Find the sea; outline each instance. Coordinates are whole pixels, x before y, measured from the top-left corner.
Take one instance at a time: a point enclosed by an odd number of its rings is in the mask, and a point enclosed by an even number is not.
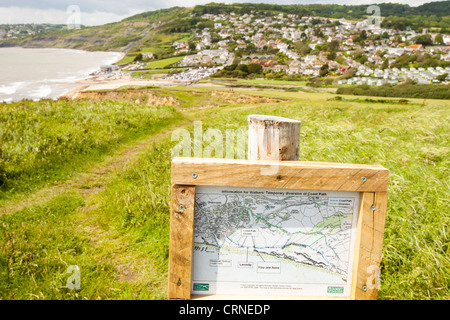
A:
[[[75,81],[89,78],[90,74],[99,70],[101,65],[111,64],[118,61],[122,57],[122,53],[116,52],[92,52],[70,49],[38,48],[30,48],[12,47],[10,48],[0,48],[0,102],[12,102],[24,99],[35,100],[44,99],[55,99],[82,85]]]

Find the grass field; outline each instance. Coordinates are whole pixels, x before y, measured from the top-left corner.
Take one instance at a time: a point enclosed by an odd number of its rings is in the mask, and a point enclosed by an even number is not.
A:
[[[148,64],[148,68],[151,69],[163,69],[170,65],[179,61],[183,59],[184,57],[182,56],[180,57],[173,57],[165,59],[158,60],[149,62]],[[126,54],[121,60],[116,63],[119,64],[124,64],[133,62],[136,56],[135,54]]]
[[[306,86],[307,81],[299,81],[277,80],[251,79],[220,78],[214,78],[202,80],[201,79],[200,83],[209,83],[226,86],[232,88],[250,88],[260,90],[279,90],[296,92],[300,91],[307,92],[322,92],[328,89],[318,88],[314,88],[310,86]],[[329,90],[335,91],[334,87]]]
[[[148,65],[148,68],[151,69],[155,69],[160,68],[158,69],[163,69],[170,65],[175,63],[178,62],[184,58],[184,57],[180,56],[182,57],[175,57],[159,60],[150,62]]]
[[[46,100],[39,103],[31,102],[23,102],[1,105],[0,120],[1,125],[0,138],[0,201],[17,192],[28,191],[47,185],[52,185],[66,178],[92,161],[96,161],[119,145],[136,137],[158,131],[180,117],[175,108],[165,107],[142,106],[129,103],[113,103],[106,101],[101,101],[93,103],[89,101],[80,101],[75,103],[65,100],[56,101]]]
[[[120,60],[116,62],[117,65],[126,64],[133,62],[136,57],[136,54],[132,53],[131,53],[123,56]]]
[[[165,75],[171,72],[182,72],[186,70],[188,68],[174,68],[172,69],[159,69],[140,71],[134,72],[132,73],[132,77],[138,77],[146,79],[152,79],[157,75]]]
[[[171,140],[171,130],[181,127],[193,131],[193,120],[203,120],[203,128],[232,129],[247,127],[246,117],[251,114],[270,114],[302,120],[300,160],[380,164],[390,170],[388,207],[381,270],[381,286],[378,299],[450,299],[449,204],[449,132],[450,102],[441,100],[413,100],[400,104],[388,100],[366,102],[350,96],[340,101],[332,99],[335,95],[329,94],[247,90],[215,91],[209,89],[165,88],[159,94],[171,95],[181,101],[177,106],[155,107],[123,101],[26,102],[13,105],[1,105],[0,158],[4,184],[0,205],[0,299],[166,299],[168,250],[171,149],[176,142]],[[66,282],[69,276],[66,272],[69,265],[78,265],[81,272],[81,289],[67,289]],[[262,100],[238,99],[254,95],[278,100]],[[130,128],[136,133],[128,135]],[[223,98],[229,93],[233,98]]]
[[[308,81],[299,81],[277,80],[255,79],[240,79],[218,78],[214,78],[214,80],[233,83],[240,84],[238,85],[245,84],[264,85],[293,86],[305,86],[307,82]]]

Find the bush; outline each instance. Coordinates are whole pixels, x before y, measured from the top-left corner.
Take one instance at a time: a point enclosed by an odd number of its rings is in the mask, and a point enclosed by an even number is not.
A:
[[[373,86],[363,85],[347,87],[340,87],[336,92],[337,94],[354,95],[379,96],[386,97],[418,98],[427,99],[450,99],[450,85],[435,84],[423,85],[403,84],[391,87],[389,86]]]
[[[248,66],[245,64],[239,64],[236,68],[236,70],[240,71],[244,73],[248,73]]]
[[[253,74],[258,74],[262,72],[263,70],[262,66],[258,64],[252,63],[250,63],[247,68],[248,72],[248,73]]]
[[[241,79],[254,77],[254,75],[262,73],[262,66],[258,64],[251,63],[247,65],[245,64],[233,64],[225,67],[220,71],[211,76],[213,77],[239,78]]]

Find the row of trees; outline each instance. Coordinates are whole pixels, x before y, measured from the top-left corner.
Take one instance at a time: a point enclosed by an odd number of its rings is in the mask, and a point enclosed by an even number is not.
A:
[[[408,83],[400,84],[396,86],[372,86],[366,85],[343,87],[338,88],[336,92],[338,94],[371,96],[394,97],[412,98],[433,99],[450,99],[450,85],[437,84],[415,85]]]
[[[241,78],[253,77],[261,74],[263,70],[262,66],[258,64],[254,63],[244,64],[237,64],[235,63],[226,67],[214,75],[212,76],[217,77]]]
[[[422,68],[435,67],[442,67],[444,68],[450,66],[450,61],[445,61],[440,59],[439,54],[434,56],[427,53],[422,54],[418,53],[416,54],[404,54],[397,58],[395,62],[393,63],[391,67],[401,68],[406,67],[404,68],[413,67],[417,68],[424,67]]]
[[[290,5],[286,5],[255,3],[246,3],[227,5],[216,3],[212,3],[205,5],[199,5],[194,8],[194,13],[201,15],[206,13],[213,14],[228,13],[245,14],[268,11],[275,12],[279,12],[285,15],[290,14],[296,14],[300,16],[318,16],[330,18],[354,20],[363,19],[367,17],[367,5],[348,5],[326,4]],[[414,30],[419,31],[423,28],[430,28],[434,27],[441,28],[441,32],[446,33],[450,30],[450,1],[438,1],[424,4],[416,7],[412,7],[406,4],[384,3],[378,4],[381,13],[384,18],[382,23],[382,27],[387,28],[393,28],[399,30],[405,30],[409,26]]]
[[[450,16],[439,16],[433,15],[425,17],[420,15],[416,15],[412,16],[407,15],[405,16],[389,16],[382,20],[381,27],[384,28],[393,29],[401,31],[405,31],[409,27],[413,30],[417,32],[421,32],[425,28],[438,28],[441,33],[450,33]]]
[[[421,44],[425,46],[438,45],[444,45],[444,39],[443,34],[439,34],[433,39],[431,35],[432,34],[423,34],[414,38],[414,42],[417,44]]]

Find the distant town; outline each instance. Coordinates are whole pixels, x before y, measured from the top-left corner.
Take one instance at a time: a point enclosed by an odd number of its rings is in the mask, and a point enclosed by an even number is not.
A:
[[[193,35],[188,41],[177,41],[173,43],[174,56],[183,56],[180,61],[170,66],[177,68],[181,67],[190,69],[168,76],[167,78],[193,81],[206,77],[252,78],[294,80],[310,80],[314,78],[322,78],[326,85],[334,82],[338,85],[353,84],[384,85],[394,85],[404,82],[421,84],[438,83],[447,83],[450,79],[450,35],[430,32],[425,29],[419,34],[409,28],[405,31],[382,28],[371,19],[360,21],[348,21],[344,19],[328,19],[312,16],[301,16],[290,14],[271,14],[255,12],[250,14],[238,15],[233,13],[227,14],[205,14],[200,16],[204,20],[191,30]],[[145,70],[145,63],[138,61],[138,66]],[[146,53],[147,60],[152,59],[152,53]]]
[[[144,51],[132,61],[120,65],[114,68],[106,66],[96,74],[103,74],[107,78],[122,77],[127,74],[135,78],[158,78],[157,70],[161,68],[162,78],[190,82],[208,78],[228,78],[305,81],[311,84],[328,85],[395,85],[405,82],[416,84],[442,83],[448,84],[450,80],[450,35],[432,32],[425,28],[419,33],[409,28],[401,30],[382,28],[378,20],[372,18],[361,21],[354,21],[289,14],[252,11],[248,14],[223,13],[219,14],[191,14],[191,18],[197,18],[197,23],[188,31],[190,36],[171,44],[169,59],[164,57],[169,63],[161,67],[151,63],[162,59],[150,51]],[[0,40],[27,34],[34,34],[62,26],[42,25],[0,25]]]
[[[26,36],[34,35],[46,32],[67,29],[66,25],[56,24],[38,24],[30,23],[28,24],[0,24],[0,41],[2,40],[15,39],[20,38]]]

